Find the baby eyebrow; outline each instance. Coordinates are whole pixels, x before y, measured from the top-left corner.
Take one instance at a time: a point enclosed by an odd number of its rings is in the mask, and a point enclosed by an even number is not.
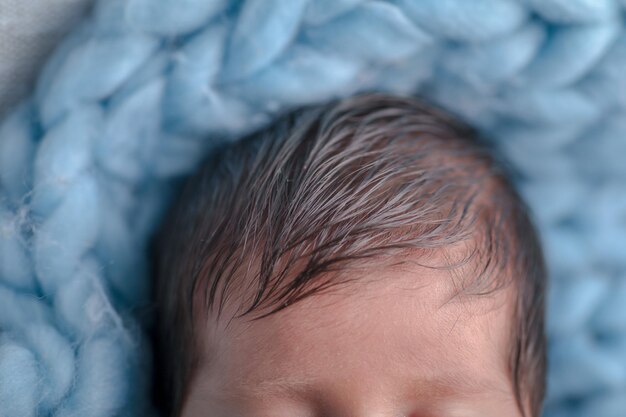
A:
[[[462,374],[440,375],[436,378],[415,378],[398,385],[401,392],[398,393],[398,399],[414,399],[421,395],[425,398],[442,399],[458,396],[470,396],[494,392],[504,392],[503,388],[470,375]],[[246,382],[238,384],[234,387],[230,386],[223,387],[220,392],[221,397],[231,399],[240,399],[244,397],[251,399],[261,399],[270,397],[297,400],[313,400],[323,395],[318,384],[312,379],[301,377],[282,377],[284,378],[271,379],[258,382]]]
[[[273,397],[279,397],[289,399],[301,399],[310,398],[317,390],[313,380],[301,378],[287,377],[275,379],[266,380],[259,382],[246,382],[238,384],[234,387],[229,385],[221,388],[219,394],[221,397],[231,399],[239,399],[243,397],[254,399]]]

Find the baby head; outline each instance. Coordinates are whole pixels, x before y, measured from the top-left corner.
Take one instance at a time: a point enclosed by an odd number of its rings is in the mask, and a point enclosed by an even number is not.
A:
[[[157,324],[157,394],[169,415],[192,417],[439,416],[539,416],[544,395],[545,377],[544,295],[545,271],[540,245],[525,206],[507,178],[501,164],[473,130],[441,110],[413,98],[372,93],[299,109],[284,116],[272,125],[237,142],[220,144],[186,183],[155,240]]]

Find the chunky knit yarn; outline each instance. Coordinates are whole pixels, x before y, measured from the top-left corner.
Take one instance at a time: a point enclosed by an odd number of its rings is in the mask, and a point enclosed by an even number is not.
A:
[[[546,416],[624,417],[626,410],[626,99],[626,32],[624,28],[625,0],[246,0],[100,0],[90,15],[58,48],[41,73],[34,93],[0,124],[0,416],[144,416],[152,414],[149,396],[150,350],[144,330],[149,293],[146,246],[176,185],[218,141],[233,140],[270,122],[276,115],[293,107],[368,90],[420,94],[465,118],[494,140],[520,170],[519,186],[535,211],[546,248],[552,279],[549,296],[550,372]]]

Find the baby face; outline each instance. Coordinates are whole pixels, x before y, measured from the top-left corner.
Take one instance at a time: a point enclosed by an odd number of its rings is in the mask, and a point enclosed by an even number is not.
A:
[[[509,288],[487,296],[453,297],[455,288],[450,271],[411,265],[400,268],[360,273],[359,282],[330,292],[311,296],[279,312],[254,322],[245,317],[232,320],[228,327],[220,326],[208,330],[205,339],[217,344],[211,360],[200,365],[183,408],[183,417],[488,417],[520,417],[507,367],[513,296]]]

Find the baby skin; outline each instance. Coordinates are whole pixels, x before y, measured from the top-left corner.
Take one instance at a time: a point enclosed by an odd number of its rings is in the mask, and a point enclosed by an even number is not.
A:
[[[324,294],[316,294],[286,309],[257,321],[248,321],[242,318],[232,320],[226,329],[225,319],[206,333],[219,343],[210,366],[204,366],[202,360],[182,413],[183,417],[332,417],[516,417],[521,415],[517,407],[507,368],[507,352],[512,314],[509,290],[495,292],[492,296],[457,298],[453,275],[447,270],[408,264],[402,267],[366,273],[356,285]]]

